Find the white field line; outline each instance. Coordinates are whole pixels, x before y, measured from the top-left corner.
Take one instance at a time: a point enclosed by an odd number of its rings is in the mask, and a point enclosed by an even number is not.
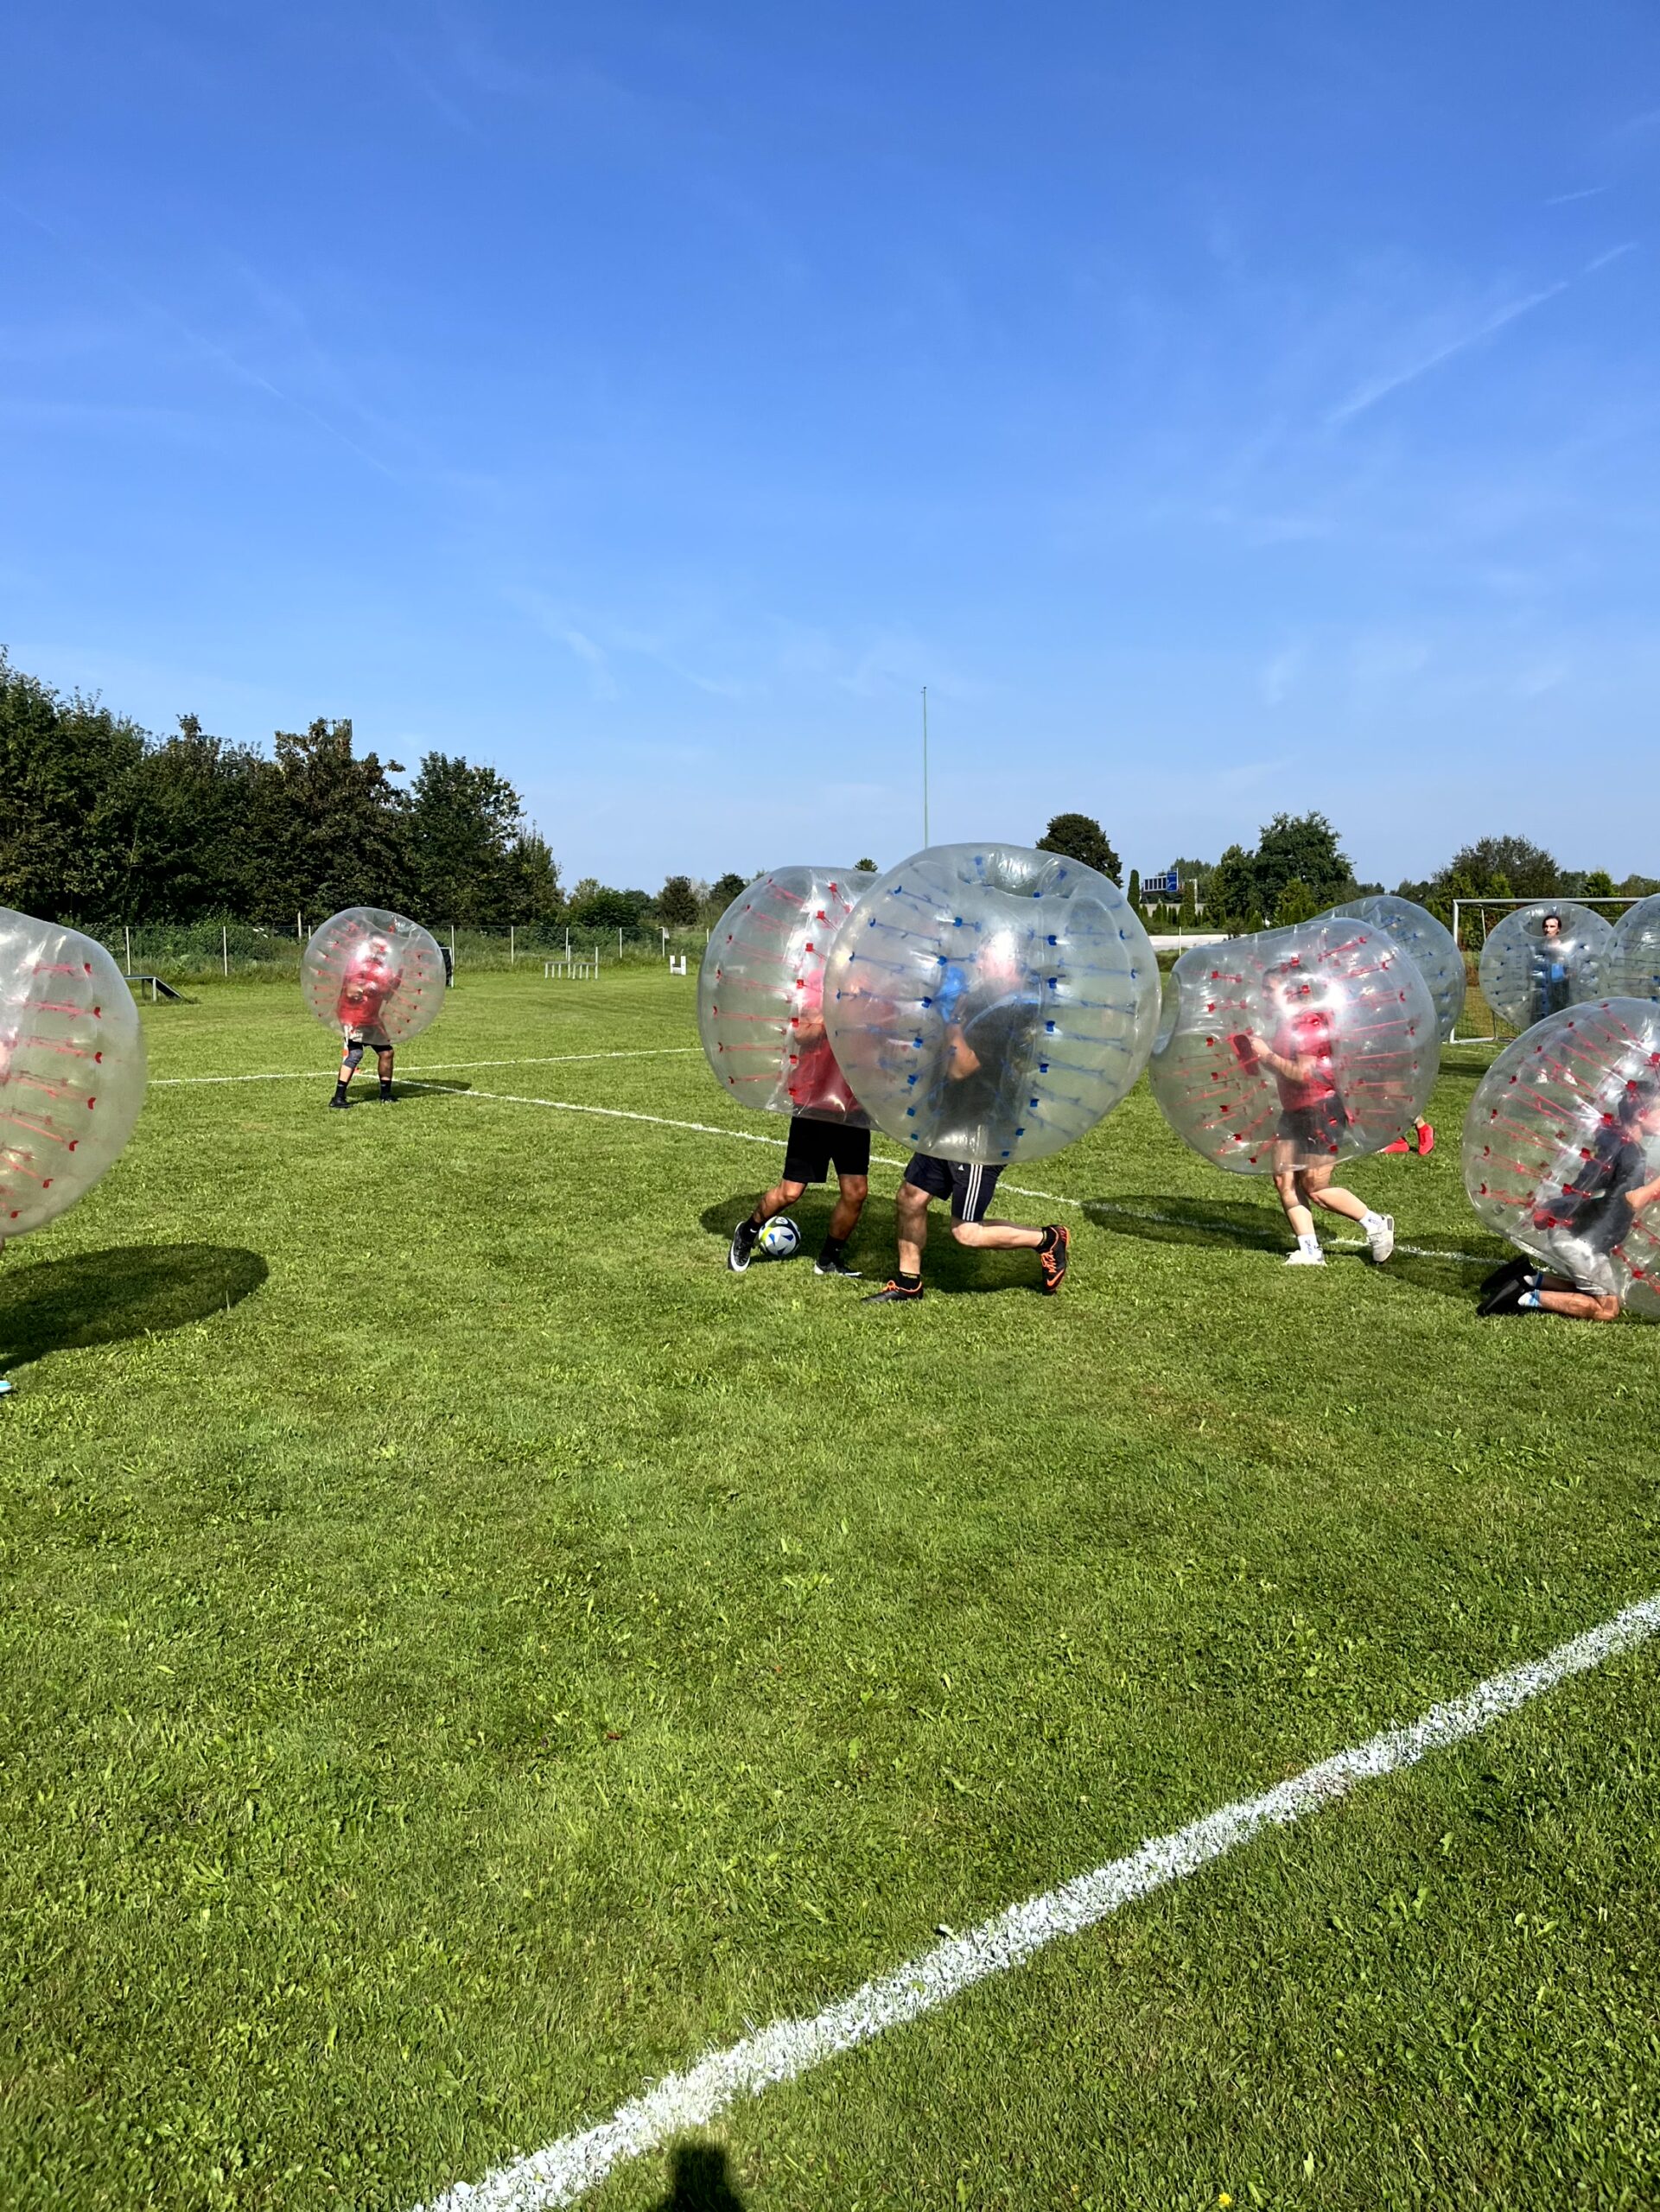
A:
[[[426,1063],[404,1074],[409,1081],[430,1073],[528,1065],[571,1064],[586,1061],[625,1060],[642,1058],[696,1055],[702,1047],[616,1051],[456,1063]],[[327,1065],[300,1071],[272,1071],[152,1079],[151,1088],[230,1084],[264,1082],[327,1080],[331,1071]]]
[[[634,1122],[785,1149],[784,1139],[628,1110],[539,1097],[497,1093],[470,1088],[450,1094],[462,1100],[512,1103]],[[1176,1227],[1194,1226],[1182,1217],[1103,1200],[1085,1200],[1002,1181],[1001,1190],[1084,1211]],[[1486,1264],[1490,1256],[1402,1244],[1395,1249],[1409,1255]],[[874,1154],[872,1163],[902,1173],[907,1162]],[[1331,1240],[1335,1249],[1364,1249],[1364,1238],[1338,1238]],[[1228,1235],[1227,1224],[1216,1224],[1215,1234]]]
[[[1018,1967],[1050,1942],[1084,1929],[1234,1851],[1270,1827],[1287,1827],[1343,1800],[1358,1783],[1386,1777],[1477,1734],[1566,1680],[1646,1643],[1660,1632],[1660,1595],[1656,1593],[1539,1658],[1484,1681],[1459,1698],[1433,1707],[1408,1726],[1380,1732],[1254,1797],[1236,1801],[1127,1855],[1012,1907],[862,1986],[811,2018],[781,2019],[648,2088],[607,2119],[433,2199],[423,2212],[537,2212],[571,2203],[620,2164],[709,2123],[745,2095],[755,2095],[939,2007],[976,1984]]]

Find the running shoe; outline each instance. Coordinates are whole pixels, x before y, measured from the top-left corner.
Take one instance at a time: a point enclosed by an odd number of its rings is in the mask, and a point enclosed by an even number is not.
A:
[[[1476,1310],[1479,1318],[1490,1318],[1520,1310],[1520,1302],[1531,1278],[1525,1274],[1521,1276],[1510,1278],[1499,1283],[1481,1300]]]
[[[1435,1138],[1433,1127],[1426,1122],[1417,1128],[1417,1153],[1419,1157],[1426,1157],[1434,1150]]]
[[[349,1104],[348,1099],[337,1094],[332,1096],[327,1103],[331,1109],[346,1110]]]
[[[749,1265],[760,1230],[751,1220],[744,1219],[735,1229],[728,1250],[728,1265],[733,1272],[744,1272]]]
[[[1504,1284],[1518,1281],[1532,1271],[1536,1262],[1525,1255],[1518,1255],[1495,1269],[1485,1279],[1480,1287],[1485,1296]]]
[[[1413,1148],[1408,1140],[1403,1137],[1396,1139],[1382,1148],[1385,1154],[1404,1154]]]
[[[1383,1216],[1377,1230],[1366,1232],[1372,1263],[1381,1266],[1390,1259],[1395,1248],[1395,1226],[1392,1216]]]
[[[890,1280],[881,1291],[867,1294],[861,1302],[915,1302],[920,1300],[924,1294],[921,1283],[912,1286],[903,1285],[896,1280]]]
[[[1068,1269],[1071,1232],[1066,1225],[1056,1224],[1045,1226],[1046,1243],[1040,1248],[1039,1255],[1041,1275],[1040,1288],[1042,1294],[1053,1295],[1059,1291]]]
[[[1325,1254],[1321,1249],[1308,1250],[1300,1246],[1288,1255],[1285,1264],[1289,1267],[1322,1267],[1326,1265]]]
[[[848,1266],[842,1255],[821,1254],[815,1262],[813,1273],[820,1276],[836,1276],[854,1280],[862,1279],[862,1271],[855,1270]]]

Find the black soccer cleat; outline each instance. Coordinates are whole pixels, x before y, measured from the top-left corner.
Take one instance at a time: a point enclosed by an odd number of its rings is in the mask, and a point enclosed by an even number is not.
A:
[[[348,1098],[337,1093],[331,1096],[328,1103],[328,1108],[332,1109],[346,1110],[349,1104]]]
[[[861,1302],[918,1302],[923,1296],[923,1287],[919,1281],[913,1286],[907,1286],[891,1279],[881,1290],[866,1295]]]
[[[1521,1300],[1529,1285],[1529,1274],[1508,1275],[1488,1292],[1478,1305],[1477,1313],[1479,1318],[1488,1318],[1519,1311]]]
[[[1525,1255],[1517,1255],[1497,1268],[1485,1279],[1480,1287],[1483,1294],[1491,1294],[1507,1283],[1519,1281],[1532,1271],[1536,1262]]]
[[[746,1218],[735,1228],[728,1251],[728,1262],[729,1269],[735,1272],[744,1272],[749,1265],[760,1230],[751,1221]]]
[[[1064,1224],[1050,1224],[1045,1228],[1045,1244],[1040,1248],[1039,1257],[1042,1277],[1040,1287],[1042,1294],[1052,1295],[1057,1293],[1065,1279],[1069,1263],[1070,1229]]]
[[[821,1276],[836,1276],[853,1280],[862,1279],[862,1271],[850,1268],[840,1254],[821,1253],[814,1265],[813,1274]]]

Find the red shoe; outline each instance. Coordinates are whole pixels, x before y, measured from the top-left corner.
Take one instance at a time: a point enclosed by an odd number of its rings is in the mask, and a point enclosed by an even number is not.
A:
[[[1382,1148],[1385,1154],[1406,1154],[1412,1148],[1405,1137],[1395,1141]]]
[[[1420,1125],[1417,1130],[1417,1153],[1419,1157],[1425,1157],[1434,1151],[1435,1143],[1434,1133],[1432,1126],[1426,1122]]]

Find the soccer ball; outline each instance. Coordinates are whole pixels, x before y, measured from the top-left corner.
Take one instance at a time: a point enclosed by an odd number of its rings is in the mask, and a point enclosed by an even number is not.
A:
[[[767,1258],[784,1261],[794,1255],[800,1247],[800,1233],[796,1224],[786,1217],[779,1216],[770,1219],[763,1228],[758,1240],[759,1249]]]

